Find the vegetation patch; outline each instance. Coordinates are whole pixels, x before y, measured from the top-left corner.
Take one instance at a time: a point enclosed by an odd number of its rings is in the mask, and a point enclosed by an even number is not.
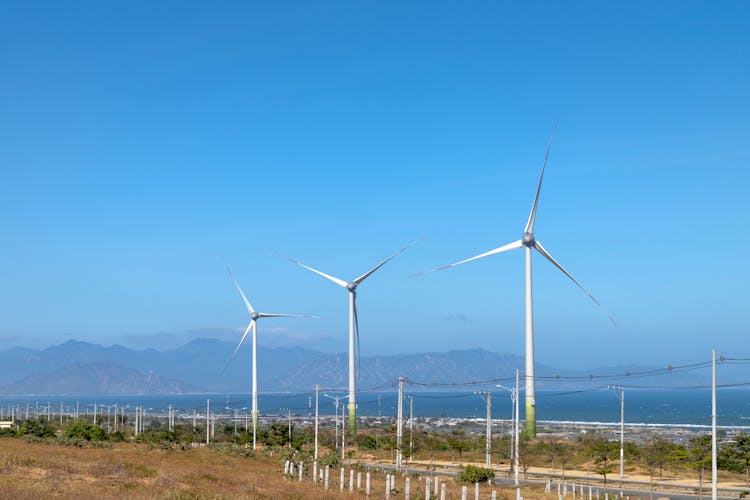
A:
[[[465,483],[483,483],[496,477],[494,471],[485,468],[468,465],[462,468],[461,472],[457,475],[457,481]]]

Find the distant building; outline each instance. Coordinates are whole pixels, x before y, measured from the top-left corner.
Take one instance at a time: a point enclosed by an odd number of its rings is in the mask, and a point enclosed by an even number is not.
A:
[[[7,421],[0,421],[0,429],[12,428],[13,422],[9,420]]]

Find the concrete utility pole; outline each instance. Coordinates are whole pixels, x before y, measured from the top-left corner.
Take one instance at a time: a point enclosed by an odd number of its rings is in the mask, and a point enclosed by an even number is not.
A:
[[[288,447],[291,448],[292,438],[291,416],[291,408],[287,408],[288,412],[288,425],[289,443]]]
[[[402,446],[403,424],[403,386],[404,378],[399,376],[398,383],[398,394],[397,417],[397,443],[396,463],[397,469],[400,473],[402,470]]]
[[[342,464],[345,459],[345,449],[346,431],[345,433],[346,421],[344,415],[344,407],[342,404],[342,427],[341,446],[341,450]]]
[[[317,466],[318,454],[318,429],[319,423],[318,425],[319,409],[319,386],[320,385],[316,384],[315,389],[315,430],[314,453],[314,462]],[[317,478],[314,479],[317,480]]]
[[[409,395],[410,405],[410,417],[409,421],[410,439],[410,459],[409,457],[410,463],[413,459],[413,395]]]
[[[515,437],[514,470],[515,479],[514,477],[515,486],[518,487],[519,483],[519,428],[520,426],[519,413],[519,371],[517,368],[516,370],[515,402]]]
[[[617,396],[621,403],[620,443],[620,464],[619,475],[620,479],[623,479],[624,473],[624,386],[608,386],[611,390],[615,391],[616,396]]]
[[[491,430],[491,392],[487,391],[475,390],[474,394],[478,395],[484,399],[486,403],[486,453],[485,466],[489,468],[491,465],[491,439],[492,435]]]
[[[712,349],[712,444],[712,500],[717,500],[717,419],[716,388],[716,353],[715,349]]]
[[[339,448],[338,419],[339,415],[338,412],[340,399],[344,399],[349,396],[331,396],[327,394],[324,394],[324,397],[327,397],[333,400],[335,408],[335,449],[338,450]]]

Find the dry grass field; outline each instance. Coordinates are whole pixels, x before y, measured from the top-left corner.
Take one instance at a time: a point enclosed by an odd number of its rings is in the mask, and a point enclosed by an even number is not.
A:
[[[339,492],[339,470],[331,470],[330,490],[325,491],[322,485],[314,485],[308,476],[301,482],[283,476],[283,461],[280,457],[269,456],[259,453],[251,458],[207,448],[197,448],[185,450],[167,450],[139,443],[121,443],[109,448],[81,448],[48,443],[36,443],[14,438],[0,439],[0,499],[75,498],[135,498],[200,499],[229,498],[288,499],[328,498],[332,499],[357,497],[364,498],[364,472],[362,476],[362,491],[350,494],[348,490],[348,469],[345,492]],[[385,476],[381,473],[372,473],[372,498],[385,498]],[[411,499],[424,498],[424,482],[411,477]],[[447,498],[460,498],[461,487],[449,480],[447,484]],[[393,498],[403,498],[404,477],[398,477]],[[498,498],[514,499],[514,491],[498,490]],[[481,489],[482,498],[489,498],[492,490],[484,484]],[[524,495],[530,499],[541,495]],[[469,490],[473,499],[473,485]]]

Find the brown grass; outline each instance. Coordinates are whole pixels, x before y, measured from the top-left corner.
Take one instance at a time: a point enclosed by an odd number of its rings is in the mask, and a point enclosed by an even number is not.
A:
[[[31,443],[18,439],[0,439],[0,499],[77,498],[125,498],[216,499],[222,498],[295,499],[320,498],[324,499],[365,498],[363,491],[350,495],[348,488],[349,470],[346,471],[346,488],[342,494],[339,490],[339,469],[331,470],[329,491],[325,491],[322,485],[314,485],[307,473],[303,481],[283,477],[283,460],[277,456],[272,458],[259,453],[250,458],[206,448],[182,450],[166,450],[139,444],[118,444],[111,448],[81,448],[43,443]],[[371,498],[385,498],[385,474],[373,472],[371,481],[372,489]],[[411,477],[411,499],[423,498],[424,481]],[[447,498],[460,498],[461,487],[449,480],[447,484]],[[391,498],[403,498],[404,477],[398,477],[396,484],[397,493]],[[498,487],[498,498],[513,499],[515,491],[501,491]],[[489,498],[491,490],[486,484],[481,487],[482,498]],[[469,486],[469,497],[473,499],[473,486]],[[362,476],[362,491],[365,483],[365,472]],[[530,499],[536,497],[526,492],[525,497]]]

